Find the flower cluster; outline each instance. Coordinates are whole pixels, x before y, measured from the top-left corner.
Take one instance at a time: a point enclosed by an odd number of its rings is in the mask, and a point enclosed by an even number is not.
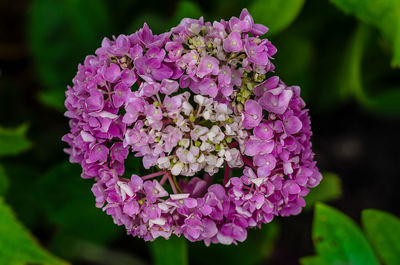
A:
[[[203,170],[210,174],[217,173],[222,165],[226,161],[230,167],[239,167],[243,165],[239,150],[228,145],[235,139],[243,143],[247,138],[247,131],[241,128],[241,115],[234,115],[232,110],[224,103],[220,103],[202,95],[196,95],[192,98],[197,106],[195,110],[189,101],[190,97],[189,91],[171,97],[165,94],[163,101],[157,98],[151,103],[136,97],[125,116],[126,117],[141,115],[144,119],[136,123],[134,127],[126,131],[124,142],[124,146],[131,146],[133,151],[137,154],[144,157],[144,167],[148,169],[156,165],[161,169],[169,170],[173,175],[192,176]]]
[[[94,56],[87,56],[66,93],[66,115],[70,120],[70,132],[62,138],[70,145],[66,150],[72,162],[82,164],[82,178],[95,178],[92,190],[96,198],[96,205],[112,216],[116,224],[125,226],[129,234],[151,240],[160,237],[169,238],[172,234],[185,236],[188,240],[227,244],[241,242],[246,239],[247,229],[269,222],[277,215],[285,216],[298,214],[305,205],[304,198],[311,188],[319,184],[321,177],[314,160],[310,142],[311,132],[309,116],[297,86],[287,86],[276,76],[272,76],[275,67],[271,61],[277,49],[266,39],[261,38],[268,30],[265,26],[255,23],[245,8],[239,18],[233,17],[228,21],[205,22],[201,19],[183,19],[179,25],[166,33],[154,36],[147,25],[130,36],[121,35],[111,40],[105,38]],[[136,174],[128,175],[124,167],[131,156],[141,159],[144,169],[137,168]],[[139,177],[139,171],[148,171]]]

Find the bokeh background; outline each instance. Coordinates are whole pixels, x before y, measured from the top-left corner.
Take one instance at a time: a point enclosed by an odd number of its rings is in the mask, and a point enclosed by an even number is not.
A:
[[[112,219],[94,206],[94,198],[90,190],[93,181],[80,179],[80,167],[69,163],[61,138],[68,130],[68,122],[64,115],[64,93],[77,70],[77,65],[100,45],[103,38],[132,33],[147,22],[154,33],[164,32],[184,18],[204,16],[206,20],[228,19],[239,15],[242,8],[249,8],[256,22],[267,25],[270,29],[266,36],[277,46],[278,52],[275,57],[276,73],[289,85],[299,85],[302,89],[302,95],[310,109],[313,131],[313,147],[319,167],[326,177],[318,191],[310,195],[308,207],[300,215],[287,218],[277,218],[260,230],[251,231],[248,240],[238,246],[212,246],[208,248],[201,243],[188,244],[190,264],[298,264],[300,258],[314,253],[311,231],[313,214],[312,205],[315,201],[324,200],[359,222],[362,209],[376,208],[400,215],[399,137],[400,127],[400,5],[398,1],[350,0],[239,0],[173,1],[150,0],[143,1],[79,0],[17,0],[0,0],[0,195],[19,220],[36,238],[40,244],[54,254],[74,264],[153,264],[148,245],[142,240],[126,236],[124,229],[113,224]],[[0,212],[0,231],[9,231],[4,220]],[[0,249],[5,247],[4,242],[0,238]]]

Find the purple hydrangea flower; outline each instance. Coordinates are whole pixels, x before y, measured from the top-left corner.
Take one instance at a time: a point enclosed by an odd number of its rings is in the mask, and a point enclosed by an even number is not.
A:
[[[241,37],[241,34],[238,32],[231,32],[228,36],[224,41],[223,43],[223,47],[226,52],[240,52],[243,48]]]
[[[125,226],[128,234],[152,241],[158,237],[183,236],[191,241],[203,241],[208,245],[212,243],[230,244],[245,241],[248,230],[272,221],[275,216],[286,216],[299,214],[305,205],[304,196],[322,180],[314,159],[310,141],[311,133],[310,120],[298,86],[288,86],[272,73],[275,67],[272,62],[276,49],[268,40],[260,38],[268,31],[267,27],[256,23],[245,8],[239,18],[233,17],[228,21],[212,22],[186,18],[169,32],[154,36],[147,25],[129,36],[121,35],[111,40],[105,38],[95,54],[87,57],[66,92],[66,115],[70,120],[70,132],[62,138],[70,146],[66,150],[71,162],[82,164],[82,178],[92,178],[96,181],[92,188],[96,205],[112,217],[116,224]],[[144,170],[139,170],[132,175],[125,170],[125,164],[131,156],[141,159]],[[239,171],[239,177],[232,177],[232,170]]]

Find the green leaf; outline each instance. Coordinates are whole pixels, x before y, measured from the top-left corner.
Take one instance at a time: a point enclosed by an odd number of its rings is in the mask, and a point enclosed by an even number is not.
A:
[[[171,27],[176,26],[182,19],[183,18],[192,18],[196,19],[200,18],[203,14],[203,13],[200,7],[197,3],[188,1],[179,1],[178,5],[173,18],[171,22],[170,23]]]
[[[0,259],[0,264],[14,265],[33,264],[46,264],[50,265],[69,264],[54,256],[41,247],[35,239],[23,225],[17,220],[9,206],[5,204],[2,198],[0,198]]]
[[[387,39],[388,38],[392,42],[394,49],[394,55],[392,61],[392,66],[400,67],[400,1],[396,0],[382,0],[378,1],[374,0],[332,0],[330,1],[340,8],[345,12],[353,15],[362,21],[380,29]]]
[[[366,41],[370,35],[370,31],[369,27],[364,24],[359,24],[350,40],[346,50],[345,50],[342,63],[338,75],[340,78],[337,79],[339,83],[338,84],[342,98],[353,96],[362,104],[366,104],[368,100],[363,90],[362,79],[362,60]]]
[[[15,155],[28,149],[31,145],[30,141],[26,138],[26,134],[28,127],[25,123],[17,128],[13,129],[6,128],[0,127],[0,156],[11,155]]]
[[[168,265],[172,264],[177,265],[188,265],[188,253],[186,240],[183,236],[180,238],[174,236],[167,240],[163,238],[159,238],[149,244],[151,252],[153,259],[153,265]]]
[[[304,257],[300,259],[300,264],[303,265],[330,265],[333,263],[328,262],[321,257],[317,256],[311,256],[307,257]]]
[[[270,30],[269,34],[276,34],[283,30],[287,27],[293,22],[300,12],[304,4],[305,0],[256,0],[249,5],[249,11],[253,17],[255,22],[259,24],[263,24],[269,28]]]
[[[317,254],[328,262],[335,264],[369,265],[378,265],[379,263],[372,249],[367,240],[356,223],[347,216],[340,212],[328,206],[321,203],[316,203],[312,235]]]
[[[332,173],[323,173],[323,178],[321,182],[317,187],[313,188],[310,192],[306,197],[306,207],[309,208],[317,202],[328,201],[335,200],[341,197],[342,193],[341,183],[340,178],[336,174]]]
[[[365,52],[367,43],[370,42],[371,36],[371,30],[366,24],[360,24],[351,38],[348,47],[345,51],[339,72],[335,77],[339,76],[341,78],[337,78],[337,85],[340,90],[341,97],[346,98],[353,97],[368,110],[386,115],[400,115],[400,88],[394,88],[385,90],[374,95],[365,89],[364,85],[362,68],[363,64],[363,56]],[[383,90],[380,86],[378,90]]]
[[[103,37],[110,33],[110,23],[106,12],[107,8],[103,0],[61,0],[57,1],[47,0],[34,0],[32,6],[29,27],[29,39],[39,76],[42,80],[45,86],[45,90],[40,93],[39,98],[45,104],[61,111],[65,109],[63,105],[65,91],[77,70],[78,63],[82,62],[85,56],[94,53],[95,48],[99,46]]]
[[[400,264],[400,219],[393,215],[382,211],[371,209],[362,211],[362,221],[363,227],[367,237],[382,260],[384,264],[389,265],[396,265]]]
[[[4,167],[0,164],[0,196],[4,196],[8,188],[9,184],[8,178],[5,171]]]
[[[233,264],[250,265],[261,264],[265,260],[272,256],[276,241],[278,237],[280,230],[276,221],[268,224],[264,224],[261,229],[252,229],[248,231],[248,238],[243,242],[239,242],[237,246],[229,246],[218,244],[212,244],[208,247],[205,246],[203,242],[197,242],[190,245],[190,249],[191,265],[204,264],[204,257],[213,257],[207,260],[207,265]]]
[[[101,210],[95,207],[95,199],[91,190],[92,180],[88,180],[80,178],[81,170],[80,165],[73,165],[69,163],[61,163],[50,169],[37,183],[35,187],[36,198],[38,201],[38,206],[44,211],[51,222],[59,227],[59,233],[69,236],[73,236],[100,244],[106,243],[120,235],[123,230],[113,223],[112,218]],[[63,235],[59,235],[55,238],[63,238]],[[61,242],[54,242],[57,245]]]

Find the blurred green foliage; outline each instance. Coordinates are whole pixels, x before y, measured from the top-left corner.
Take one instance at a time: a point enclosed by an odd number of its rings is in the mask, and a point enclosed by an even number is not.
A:
[[[94,206],[94,196],[90,191],[92,183],[78,177],[80,174],[81,170],[79,165],[71,165],[66,162],[55,166],[43,175],[37,183],[35,183],[34,188],[37,192],[35,199],[39,207],[46,215],[51,223],[57,226],[57,232],[52,243],[55,250],[63,256],[68,257],[68,245],[64,245],[70,240],[76,238],[101,244],[105,244],[121,236],[122,229],[115,225],[110,217]]]
[[[29,232],[23,227],[15,217],[10,207],[6,205],[0,196],[0,264],[14,265],[27,264],[59,265],[66,265],[67,263],[55,257],[39,246],[39,245]]]
[[[373,209],[369,209],[362,212],[362,225],[368,239],[371,243],[376,252],[382,260],[384,264],[391,265],[400,264],[400,219],[389,213],[378,210]]]
[[[204,15],[202,10],[198,3],[187,1],[180,1],[177,6],[176,10],[169,24],[170,27],[173,27],[179,24],[180,20],[185,17],[198,18]]]
[[[378,265],[379,263],[373,252],[371,247],[358,226],[350,218],[336,210],[324,204],[317,204],[315,210],[312,236],[316,251],[321,258],[332,264],[339,263],[343,264],[366,265]]]
[[[30,141],[25,137],[28,127],[27,125],[22,125],[16,129],[12,129],[0,127],[0,147],[1,145],[0,153],[0,157],[4,156],[5,155],[14,155],[18,154],[23,151],[27,150],[31,145]]]
[[[66,84],[70,84],[71,79],[76,70],[77,62],[83,59],[82,54],[89,54],[94,52],[93,48],[98,46],[104,36],[110,33],[110,20],[108,16],[109,12],[103,0],[87,0],[83,1],[69,0],[51,1],[53,0],[34,0],[32,7],[29,26],[29,35],[31,48],[37,65],[38,73],[46,88],[40,93],[39,97],[42,102],[61,111],[63,110],[64,92]]]
[[[340,212],[322,203],[318,203],[315,208],[312,236],[316,251],[319,256],[314,256],[302,258],[300,262],[303,265],[311,265],[318,264],[322,265],[329,264],[375,265],[380,264],[378,255],[385,265],[399,264],[400,260],[400,219],[388,213],[378,210],[370,209],[362,211],[362,224],[367,237],[362,232],[362,231],[352,219]],[[374,253],[371,243],[376,252]]]
[[[267,25],[270,28],[269,35],[276,34],[283,30],[294,21],[300,12],[306,0],[255,0],[251,2],[248,8],[253,17],[256,23]]]
[[[48,252],[37,243],[35,239],[17,219],[10,207],[4,201],[3,197],[8,189],[9,183],[4,167],[0,163],[0,264],[14,265],[25,264],[61,265],[67,263],[59,259]],[[31,146],[30,142],[25,135],[28,128],[25,124],[16,129],[7,129],[0,127],[0,157],[11,155],[15,155],[24,151]]]
[[[183,236],[179,238],[175,237],[170,238],[168,241],[163,238],[158,238],[153,242],[149,243],[150,248],[153,258],[153,265],[167,265],[171,264],[182,265],[189,265],[188,254],[186,239]]]
[[[393,44],[393,54],[392,65],[395,67],[400,67],[400,2],[396,0],[382,0],[378,1],[374,0],[329,0],[333,3],[347,13],[354,15],[362,21],[377,27]]]
[[[4,196],[9,185],[9,181],[4,168],[0,163],[0,196]]]
[[[367,48],[366,45],[372,41],[372,30],[366,25],[361,23],[355,30],[353,37],[350,39],[349,44],[345,52],[338,75],[343,78],[338,79],[337,85],[339,88],[339,92],[342,98],[355,98],[360,104],[374,112],[382,114],[394,116],[400,114],[400,93],[400,88],[391,88],[381,91],[374,95],[372,95],[365,87],[362,65],[363,58]]]
[[[315,203],[323,201],[325,202],[339,199],[342,195],[342,191],[341,182],[340,178],[334,173],[323,173],[323,178],[318,186],[310,190],[310,193],[306,197],[306,209],[309,209],[314,206]]]

